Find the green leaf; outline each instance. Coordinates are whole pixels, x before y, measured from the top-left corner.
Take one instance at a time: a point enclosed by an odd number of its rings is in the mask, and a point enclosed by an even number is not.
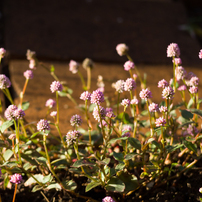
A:
[[[86,186],[85,191],[87,192],[96,187],[102,184],[101,183],[100,181],[93,181],[91,182]]]
[[[128,141],[131,145],[132,146],[137,149],[141,150],[141,144],[139,140],[135,138],[130,137],[129,136]]]
[[[54,65],[51,65],[51,67],[50,72],[54,72],[55,70],[55,69]]]
[[[32,192],[35,192],[43,189],[43,187],[39,185],[35,185],[32,190]]]
[[[136,176],[126,173],[122,172],[121,173],[118,177],[123,183],[124,181],[125,187],[124,193],[128,193],[130,191],[137,189],[139,186],[139,184]]]
[[[126,159],[124,160],[129,160],[133,158],[139,154],[135,153],[129,153],[131,154],[127,154],[124,158]]]
[[[109,141],[108,144],[113,144],[120,140],[125,140],[129,138],[127,137],[120,137],[118,138],[114,138]]]
[[[124,155],[121,153],[119,153],[113,152],[113,155],[115,159],[119,161],[123,161],[124,159]]]
[[[42,174],[34,174],[36,175],[32,175],[34,176],[29,178],[28,179],[24,184],[26,186],[27,186],[37,183],[35,179],[33,178],[36,178],[39,182],[44,183],[42,182],[44,177]]]
[[[3,155],[4,159],[7,161],[12,157],[13,153],[13,151],[9,149],[5,151]]]
[[[184,141],[184,145],[190,150],[196,153],[197,153],[197,146],[194,144],[188,141]]]
[[[116,177],[112,177],[107,183],[106,187],[105,185],[106,190],[110,191],[111,192],[123,192],[125,188],[125,184],[120,179]]]
[[[123,112],[121,113],[117,116],[118,119],[122,121],[122,119],[124,124],[128,124],[132,123],[132,122],[129,115],[127,114],[129,113],[124,112],[126,113]]]
[[[49,182],[50,183],[51,182],[53,178],[51,174],[51,173],[48,175],[43,177],[42,182],[44,184],[48,183]]]
[[[193,118],[193,114],[190,112],[186,110],[181,110],[181,114],[183,118],[188,119],[188,120]]]
[[[83,166],[92,166],[96,165],[92,163],[85,159],[81,159],[77,161],[70,167],[78,167],[76,168]]]
[[[13,120],[9,121],[7,121],[3,123],[0,127],[0,130],[3,134],[4,132],[7,128],[8,128],[13,125]]]
[[[26,155],[24,152],[23,154],[22,152],[21,157],[33,165],[38,165],[36,161],[30,157],[32,155]]]
[[[45,188],[49,190],[52,189],[56,189],[57,191],[61,191],[62,188],[61,187],[59,183],[54,183],[52,184],[51,184]]]
[[[199,115],[201,118],[202,116],[202,110],[196,109],[188,109],[193,113]]]
[[[38,135],[40,132],[37,132],[33,134],[30,138],[31,139]]]
[[[29,108],[30,104],[28,101],[27,102],[23,102],[22,105],[22,110],[25,111]]]
[[[167,153],[170,153],[184,146],[183,144],[178,144],[174,145],[168,145],[164,148],[169,152]]]
[[[61,97],[67,97],[68,93],[64,91],[58,91],[58,95]]]
[[[118,164],[115,168],[116,172],[123,170],[125,166],[125,163],[122,162]]]
[[[193,99],[190,99],[187,106],[188,109],[192,106],[194,102]]]
[[[62,183],[65,188],[66,189],[72,191],[76,189],[77,188],[77,184],[72,180],[65,180],[67,181],[63,181]]]
[[[186,122],[180,125],[179,128],[181,128],[185,126],[187,126],[193,123],[196,123],[193,121],[190,121]]]
[[[57,159],[51,162],[51,164],[55,166],[58,166],[62,164],[64,165],[68,165],[68,163],[66,159]]]

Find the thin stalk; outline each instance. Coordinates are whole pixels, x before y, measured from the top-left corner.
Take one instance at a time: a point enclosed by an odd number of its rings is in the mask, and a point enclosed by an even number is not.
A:
[[[3,92],[6,96],[12,105],[13,104],[14,104],[13,100],[11,96],[10,92],[7,88],[2,90]]]
[[[14,119],[14,123],[16,134],[16,142],[18,150],[18,153],[20,165],[22,165],[21,155],[19,147],[19,141],[20,143],[19,136],[19,129],[18,131],[19,127],[18,128],[19,124],[18,122],[18,127],[16,122]]]
[[[23,98],[28,84],[29,79],[26,79],[25,82],[23,89],[23,90],[20,95],[20,106],[22,109]]]
[[[117,117],[119,113],[119,103],[120,97],[120,93],[118,93],[117,106]]]
[[[60,130],[58,123],[55,124],[55,125],[60,137],[62,143],[65,149],[67,149],[67,145],[65,143]]]
[[[59,124],[59,108],[58,95],[58,91],[56,91],[56,100],[57,114],[57,118],[56,125]]]
[[[87,90],[90,90],[91,84],[91,68],[89,67],[87,67]]]
[[[86,89],[86,85],[83,77],[80,71],[78,69],[78,74],[80,78],[83,85],[83,89]]]
[[[12,202],[15,202],[16,193],[17,189],[17,185],[19,184],[15,183],[15,188],[13,198]]]
[[[176,68],[175,63],[174,61],[173,63],[173,80],[174,92],[176,92],[176,83],[175,70]],[[173,62],[174,60],[175,58],[173,55]]]
[[[134,66],[136,72],[142,85],[144,84],[142,80],[141,76],[136,66]],[[132,58],[127,54],[126,53],[127,58],[132,62],[133,62]]]
[[[149,110],[149,104],[147,99],[146,102],[149,116],[150,124],[151,132],[151,136],[153,136],[153,126],[152,121],[151,114]]]

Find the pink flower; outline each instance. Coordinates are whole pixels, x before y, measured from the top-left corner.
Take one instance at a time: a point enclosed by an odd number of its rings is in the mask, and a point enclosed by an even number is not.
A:
[[[174,94],[175,94],[173,89],[169,86],[167,87],[165,87],[162,92],[162,97],[165,99],[173,99]]]
[[[136,105],[139,103],[139,102],[137,98],[133,98],[131,101],[131,104]]]
[[[155,123],[157,127],[162,126],[164,126],[166,124],[166,120],[162,117],[161,117],[157,119],[156,119]]]
[[[111,196],[106,196],[106,197],[102,199],[102,202],[115,202]]]
[[[5,89],[10,87],[11,85],[11,83],[8,77],[7,78],[4,74],[0,74],[0,89]]]
[[[17,109],[19,108],[15,105],[11,105],[5,110],[4,114],[7,120],[9,120],[16,119],[14,120],[20,119],[25,115],[24,111],[21,109]]]
[[[177,64],[177,66],[182,64],[181,58],[174,58],[173,63],[175,63],[176,66]]]
[[[152,97],[152,95],[151,91],[148,90],[148,88],[144,89],[142,89],[139,95],[141,99],[147,100],[148,99]]]
[[[122,56],[126,54],[127,54],[128,50],[129,50],[128,46],[125,45],[127,44],[122,43],[120,45],[119,43],[116,47],[116,50],[119,55]]]
[[[128,99],[123,99],[121,103],[122,106],[127,107],[130,105],[130,100]]]
[[[79,131],[75,130],[73,131],[69,131],[66,136],[67,147],[68,146],[69,146],[74,143],[75,143],[77,139],[81,136],[81,133]]]
[[[158,87],[160,88],[164,88],[169,85],[167,81],[164,79],[160,80],[158,83]]]
[[[136,83],[134,79],[130,78],[129,78],[125,81],[124,86],[124,90],[126,91],[130,91],[136,88]]]
[[[81,116],[76,114],[77,115],[73,115],[70,120],[70,124],[73,126],[80,126],[82,122]]]
[[[149,106],[149,111],[151,112],[155,112],[159,111],[159,109],[158,104],[154,103],[151,103]]]
[[[90,93],[87,91],[86,91],[82,93],[80,97],[80,99],[86,101],[86,100],[90,100],[91,98],[91,93]]]
[[[48,99],[45,104],[46,107],[49,107],[49,109],[53,108],[56,104],[55,100],[51,99]]]
[[[6,51],[4,48],[0,48],[0,58],[4,58]]]
[[[122,133],[124,131],[128,131],[132,132],[132,129],[130,125],[124,125],[122,129]]]
[[[50,130],[50,127],[48,121],[44,119],[41,119],[37,124],[37,129],[38,131],[42,132],[46,133],[45,132]]]
[[[104,96],[102,92],[98,90],[94,91],[93,92],[91,95],[91,103],[94,103],[100,105],[103,101],[104,103]]]
[[[28,62],[31,62],[29,64],[29,68],[32,69],[36,69],[37,64],[35,59],[32,59]]]
[[[100,111],[100,115],[99,113],[98,106],[95,106],[93,110],[93,115],[95,119],[96,119],[99,123],[101,119],[105,119],[106,113],[106,111],[104,107],[100,106],[99,107]]]
[[[202,48],[199,53],[199,58],[202,59]]]
[[[166,106],[161,106],[159,109],[159,110],[161,113],[169,111],[168,110]]]
[[[57,91],[62,91],[63,88],[60,82],[58,81],[53,81],[51,85],[50,84],[50,89],[52,93],[56,92]]]
[[[171,43],[167,48],[167,57],[179,57],[180,55],[180,50],[178,44],[174,43]]]
[[[189,84],[191,86],[197,86],[199,83],[199,78],[195,76],[194,76],[190,79]]]
[[[198,87],[197,86],[193,86],[189,88],[189,92],[192,94],[194,94],[198,92]]]
[[[57,115],[57,111],[52,111],[50,114],[51,117],[56,117]]]
[[[106,116],[110,118],[116,117],[115,116],[113,112],[113,109],[111,108],[106,108]]]
[[[8,138],[11,140],[14,140],[16,138],[16,134],[11,134],[11,136],[10,134]]]
[[[178,87],[178,91],[183,91],[187,89],[186,85],[180,85],[182,86]]]
[[[177,66],[179,67],[176,67],[175,72],[177,81],[178,81],[185,78],[186,74],[186,70],[181,66]]]
[[[79,67],[79,63],[75,62],[77,61],[71,60],[69,64],[69,71],[70,71],[74,74],[76,74],[78,71]]]
[[[118,80],[115,84],[114,86],[116,90],[118,93],[122,93],[124,90],[124,82],[125,84],[124,80]]]
[[[10,183],[11,182],[15,184],[20,184],[22,181],[22,175],[20,174],[15,173],[17,174],[12,175],[10,179]]]
[[[124,70],[127,71],[131,70],[129,69],[134,69],[135,64],[133,62],[129,61],[128,61],[126,62],[125,62],[124,66]]]
[[[28,80],[29,79],[33,79],[33,74],[32,70],[28,70],[23,73],[24,77]]]

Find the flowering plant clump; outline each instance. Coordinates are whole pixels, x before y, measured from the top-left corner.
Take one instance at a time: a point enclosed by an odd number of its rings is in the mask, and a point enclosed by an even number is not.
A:
[[[171,43],[167,49],[167,57],[171,57],[171,65],[173,69],[173,75],[169,82],[162,78],[156,85],[162,92],[159,96],[160,103],[152,102],[152,93],[138,70],[129,54],[129,48],[124,44],[118,44],[116,48],[118,55],[128,57],[123,69],[127,71],[128,79],[121,78],[113,83],[113,94],[107,95],[103,77],[99,74],[96,88],[91,86],[91,71],[93,71],[94,64],[92,60],[87,57],[82,64],[87,74],[86,82],[79,69],[79,63],[71,60],[69,64],[69,71],[74,74],[78,74],[82,83],[80,97],[73,98],[72,93],[68,86],[57,77],[53,67],[49,68],[38,62],[35,52],[27,50],[27,58],[30,62],[28,68],[36,69],[24,71],[25,83],[20,96],[20,100],[13,100],[9,91],[11,84],[10,80],[4,75],[0,75],[0,88],[11,103],[5,110],[4,114],[1,118],[0,133],[1,154],[0,159],[0,175],[4,188],[9,187],[9,182],[15,184],[13,202],[17,191],[17,185],[24,186],[33,192],[40,191],[46,201],[49,190],[53,189],[57,192],[66,196],[70,200],[73,195],[83,201],[101,201],[105,202],[124,201],[133,201],[144,198],[143,194],[148,191],[167,186],[175,184],[181,177],[198,166],[202,157],[201,130],[201,120],[202,114],[201,105],[202,99],[199,98],[200,80],[193,72],[186,72],[185,68],[181,66],[180,51],[179,46],[175,43]],[[30,123],[26,120],[26,110],[30,107],[28,102],[24,102],[24,96],[29,80],[33,78],[33,71],[37,71],[37,65],[41,65],[53,76],[54,80],[50,85],[50,94],[55,92],[55,99],[48,99],[44,105],[47,109],[47,113],[40,120]],[[75,104],[80,113],[76,113],[72,116],[67,115],[67,125],[73,129],[63,134],[60,129],[59,104],[60,96]],[[0,49],[0,58],[4,58],[5,50]],[[202,50],[200,50],[198,58],[202,59]],[[176,102],[176,97],[181,97],[181,102]],[[201,192],[201,184],[196,188]],[[56,110],[51,111],[54,106]],[[92,192],[97,194],[91,196]]]

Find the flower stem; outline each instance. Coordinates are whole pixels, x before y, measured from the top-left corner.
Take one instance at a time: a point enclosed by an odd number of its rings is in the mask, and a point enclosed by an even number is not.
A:
[[[16,193],[17,189],[17,183],[15,183],[15,188],[13,196],[13,198],[12,202],[15,202]]]

